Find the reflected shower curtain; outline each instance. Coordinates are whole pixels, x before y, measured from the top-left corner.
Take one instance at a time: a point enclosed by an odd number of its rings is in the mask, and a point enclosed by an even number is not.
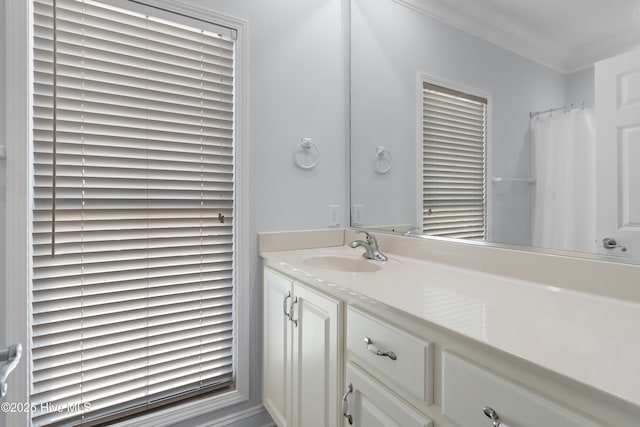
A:
[[[595,125],[593,109],[577,109],[567,112],[547,113],[531,118],[531,133],[534,162],[534,176],[536,180],[533,208],[532,246],[576,251],[595,252],[596,203],[595,194]]]

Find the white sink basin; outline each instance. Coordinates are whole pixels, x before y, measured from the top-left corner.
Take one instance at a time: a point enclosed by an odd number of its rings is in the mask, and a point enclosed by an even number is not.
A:
[[[381,268],[377,261],[369,260],[359,256],[357,257],[351,257],[335,255],[320,255],[309,257],[303,260],[303,264],[304,264],[310,267],[346,272],[374,272],[380,270]]]

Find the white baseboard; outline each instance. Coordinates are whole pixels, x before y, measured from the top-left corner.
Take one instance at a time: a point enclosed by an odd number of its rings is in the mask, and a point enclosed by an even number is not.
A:
[[[210,421],[204,424],[199,425],[198,427],[275,427],[275,425],[262,405],[260,405],[214,420]]]

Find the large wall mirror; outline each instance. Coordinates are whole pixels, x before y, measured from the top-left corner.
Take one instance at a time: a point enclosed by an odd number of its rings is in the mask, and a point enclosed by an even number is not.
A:
[[[552,0],[540,2],[493,0],[351,0],[351,226],[383,230],[414,236],[432,235],[485,242],[602,255],[613,261],[640,262],[640,52],[640,7],[635,1],[587,2],[581,10],[570,10],[576,2]]]

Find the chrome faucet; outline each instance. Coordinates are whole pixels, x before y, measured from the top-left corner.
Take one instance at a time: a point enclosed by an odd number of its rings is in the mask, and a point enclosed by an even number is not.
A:
[[[359,230],[357,232],[366,234],[366,241],[360,240],[355,240],[348,245],[352,248],[356,248],[361,246],[366,249],[362,256],[368,259],[380,261],[387,261],[388,257],[379,251],[377,241],[375,237],[371,234],[365,231]]]

